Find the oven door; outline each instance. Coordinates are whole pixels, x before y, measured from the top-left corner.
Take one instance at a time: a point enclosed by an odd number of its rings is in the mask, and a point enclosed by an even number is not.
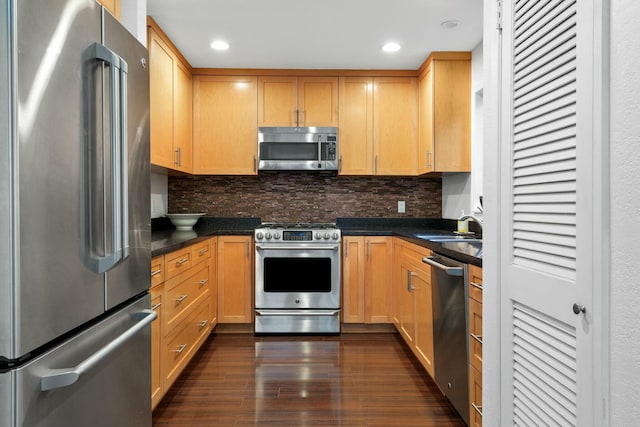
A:
[[[331,244],[293,243],[289,246],[281,244],[276,245],[256,244],[256,271],[255,308],[260,309],[340,309],[340,243]]]

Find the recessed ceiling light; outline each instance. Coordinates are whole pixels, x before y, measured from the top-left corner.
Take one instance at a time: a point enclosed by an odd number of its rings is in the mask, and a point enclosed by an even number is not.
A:
[[[211,43],[210,47],[215,50],[225,50],[229,49],[229,43],[225,42],[227,41],[220,40],[216,40]]]
[[[400,50],[401,46],[397,43],[393,42],[388,42],[382,46],[382,50],[386,52],[395,52],[399,50]]]
[[[447,29],[452,29],[457,27],[462,23],[458,20],[446,20],[440,24],[442,28]]]

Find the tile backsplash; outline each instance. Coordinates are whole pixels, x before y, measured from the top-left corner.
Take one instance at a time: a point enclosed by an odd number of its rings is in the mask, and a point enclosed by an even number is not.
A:
[[[436,218],[441,216],[442,195],[440,178],[408,177],[350,177],[297,173],[274,173],[255,176],[200,176],[168,177],[168,202],[169,212],[205,212],[207,216],[224,217],[258,217],[265,221],[333,222],[338,217]],[[406,213],[397,213],[398,201],[405,201]]]

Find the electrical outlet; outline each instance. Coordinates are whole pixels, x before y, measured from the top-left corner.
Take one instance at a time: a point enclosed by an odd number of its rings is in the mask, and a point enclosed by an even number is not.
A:
[[[405,213],[405,201],[398,201],[398,209],[397,207],[398,213]]]

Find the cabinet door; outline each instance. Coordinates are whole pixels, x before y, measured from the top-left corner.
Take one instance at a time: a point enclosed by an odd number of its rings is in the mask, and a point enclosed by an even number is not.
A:
[[[253,175],[257,174],[257,78],[237,76],[196,76],[195,81],[195,156],[194,173],[198,174]]]
[[[120,21],[121,19],[121,0],[97,0],[98,3],[103,5],[110,13]]]
[[[295,126],[297,122],[297,78],[289,76],[260,76],[258,80],[258,126]]]
[[[251,236],[218,236],[218,323],[252,323],[252,308],[253,304],[252,297],[253,273],[252,262],[253,258]]]
[[[211,253],[209,274],[211,302],[210,305],[210,312],[211,316],[210,318],[212,331],[218,323],[218,293],[217,262],[217,246],[218,238],[214,237],[210,239],[210,249]]]
[[[393,250],[391,237],[366,237],[364,250],[365,258],[365,323],[391,323],[391,309],[390,305],[392,289],[392,264]]]
[[[433,83],[433,132],[434,170],[438,172],[469,172],[471,167],[470,143],[471,133],[471,104],[471,73],[469,60],[457,61],[437,60],[432,63]]]
[[[148,32],[150,101],[150,158],[152,164],[169,168],[175,168],[175,160],[173,148],[174,122],[173,113],[174,107],[173,103],[174,95],[174,57],[169,47],[151,27]]]
[[[191,72],[177,59],[174,77],[174,145],[173,149],[177,156],[175,169],[185,172],[192,172],[193,166],[193,152],[192,148],[193,144],[193,89]]]
[[[425,72],[420,79],[418,87],[419,91],[418,112],[419,116],[418,127],[419,138],[418,145],[418,174],[422,174],[434,171],[433,125],[433,76],[431,64],[428,64]]]
[[[365,323],[365,267],[363,245],[364,237],[347,237],[343,239],[343,249],[342,268],[343,272],[342,285],[343,302],[342,313],[344,323]]]
[[[164,393],[162,386],[162,369],[161,365],[162,343],[162,330],[161,326],[163,321],[162,316],[162,307],[163,285],[159,285],[151,289],[151,308],[157,313],[157,317],[151,325],[151,392],[152,410],[156,406],[161,399]]]
[[[298,77],[298,126],[338,126],[338,77]]]
[[[416,275],[412,277],[412,285],[414,289],[415,319],[415,346],[416,354],[428,373],[433,377],[434,373],[433,357],[434,353],[433,342],[433,319],[432,296],[431,283],[430,274],[426,271],[419,270]]]
[[[381,77],[374,79],[374,88],[373,105],[374,118],[373,122],[374,130],[374,175],[415,175],[417,170],[417,78],[403,77]]]
[[[416,274],[412,269],[412,265],[402,262],[400,263],[400,273],[401,277],[399,295],[399,306],[400,310],[399,317],[399,331],[409,346],[413,346],[415,338],[415,315],[414,310],[415,310],[413,293],[414,289],[413,281]]]
[[[373,175],[373,79],[369,77],[341,77],[339,101],[340,106],[339,123],[339,173],[343,175]]]

